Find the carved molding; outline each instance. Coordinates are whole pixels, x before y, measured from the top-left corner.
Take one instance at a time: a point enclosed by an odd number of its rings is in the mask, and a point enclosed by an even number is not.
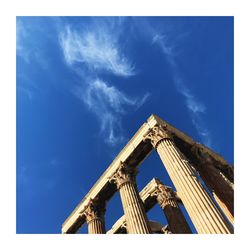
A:
[[[135,177],[137,173],[137,169],[135,168],[128,168],[130,167],[126,164],[122,162],[121,162],[119,167],[116,171],[109,179],[110,182],[114,182],[117,186],[118,189],[120,189],[125,183],[130,182],[134,184],[135,184]]]
[[[157,148],[157,147],[162,140],[167,139],[172,139],[172,135],[171,134],[167,129],[167,128],[161,125],[156,125],[151,129],[149,130],[149,134],[148,132],[144,137],[144,140],[150,140],[151,143],[156,150]]]

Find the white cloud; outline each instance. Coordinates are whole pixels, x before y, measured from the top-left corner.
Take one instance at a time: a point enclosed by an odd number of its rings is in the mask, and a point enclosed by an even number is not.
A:
[[[175,79],[175,86],[177,90],[185,99],[185,103],[190,115],[193,124],[202,141],[206,146],[211,147],[211,136],[202,119],[201,115],[206,113],[206,106],[202,103],[198,101],[196,97],[192,94],[191,93],[190,89],[186,86],[180,78],[177,82]]]
[[[91,81],[83,86],[79,87],[79,86],[74,89],[74,94],[83,101],[83,102],[96,116],[98,118],[101,125],[101,131],[105,138],[107,143],[114,145],[119,142],[123,142],[125,139],[121,134],[122,129],[121,122],[122,115],[125,115],[129,107],[133,107],[134,109],[138,109],[148,98],[149,94],[145,94],[142,98],[133,98],[129,97],[124,93],[119,90],[113,86],[108,85],[108,84],[100,79],[96,79]]]
[[[25,96],[29,99],[27,100],[32,100],[33,96],[33,92],[30,88],[22,86],[17,86],[16,89],[17,91],[22,92],[20,93],[25,95],[23,96]]]
[[[28,64],[30,64],[37,63],[42,69],[46,71],[50,69],[50,57],[45,53],[46,49],[42,41],[38,42],[36,39],[38,33],[41,33],[44,37],[47,35],[43,29],[42,31],[42,29],[38,31],[36,26],[33,26],[32,23],[23,22],[21,18],[17,18],[16,23],[16,54],[21,58]],[[49,38],[48,35],[47,38]]]
[[[23,23],[20,19],[17,19],[16,24],[16,50],[17,56],[19,56],[23,58],[26,63],[29,63],[29,51],[25,48],[24,41],[26,38],[27,40],[28,35],[27,31]]]
[[[115,112],[120,113],[124,113],[122,106],[124,104],[130,105],[134,105],[137,101],[129,98],[123,93],[116,88],[112,86],[108,86],[106,83],[99,79],[98,79],[94,81],[93,81],[89,88],[87,94],[88,92],[87,98],[86,100],[88,105],[93,107],[93,106],[97,100],[99,102],[103,105],[101,106],[106,106],[107,110],[112,108]]]
[[[177,46],[178,42],[177,41],[173,41],[173,37],[171,40],[170,37],[168,35],[159,33],[157,32],[153,29],[149,29],[151,33],[151,36],[152,44],[159,46],[159,47],[165,55],[168,62],[171,66],[176,67],[176,62],[175,58],[178,54],[177,50]],[[173,76],[176,77],[176,76],[177,75]]]
[[[162,40],[166,37],[160,34],[156,33],[155,33],[152,38],[152,44],[157,43],[162,43]]]
[[[171,65],[173,73],[174,85],[176,89],[185,99],[185,104],[187,108],[191,118],[191,120],[196,130],[202,141],[206,146],[211,147],[212,141],[210,133],[204,124],[203,120],[201,115],[206,113],[206,107],[203,103],[199,102],[192,92],[188,85],[184,83],[184,80],[178,66],[176,59],[177,54],[175,50],[178,43],[177,41],[170,41],[167,35],[160,34],[153,29],[149,29],[152,33],[152,44],[158,45],[166,57],[167,62]],[[190,33],[184,33],[181,37],[185,36]]]
[[[73,31],[68,25],[64,31],[60,33],[60,43],[63,50],[64,55],[66,62],[70,65],[82,63],[86,66],[91,70],[102,72],[103,71],[109,72],[116,75],[121,76],[130,76],[135,74],[135,69],[131,62],[126,58],[122,52],[118,42],[119,38],[120,31],[113,29],[108,29],[104,24],[100,26],[95,26],[90,30],[86,29],[81,32]]]
[[[201,102],[197,101],[197,99],[191,92],[191,91],[184,82],[182,78],[180,76],[181,74],[177,71],[177,67],[176,65],[173,71],[174,73],[174,84],[178,92],[185,97],[186,105],[189,110],[193,113],[205,113],[206,109],[205,104],[204,106]]]
[[[198,115],[197,115],[193,117],[192,122],[196,129],[204,145],[208,146],[206,147],[211,147],[212,145],[211,133],[208,130],[204,125],[204,122],[202,121],[200,116]]]
[[[64,58],[68,66],[72,68],[82,79],[82,85],[73,87],[73,93],[88,107],[89,111],[95,114],[100,124],[100,131],[107,144],[114,145],[124,141],[122,125],[122,118],[127,112],[130,107],[136,110],[143,105],[150,95],[146,94],[140,98],[136,97],[132,98],[111,84],[100,79],[100,73],[107,73],[122,77],[128,77],[136,74],[135,67],[128,58],[124,51],[126,45],[124,29],[123,25],[125,18],[98,18],[91,21],[86,24],[81,31],[73,29],[69,26],[65,26],[59,34],[59,41],[63,52]]]
[[[203,104],[196,101],[194,97],[190,97],[192,98],[187,98],[186,100],[187,106],[190,111],[195,114],[198,113],[204,113],[206,109],[206,108]]]

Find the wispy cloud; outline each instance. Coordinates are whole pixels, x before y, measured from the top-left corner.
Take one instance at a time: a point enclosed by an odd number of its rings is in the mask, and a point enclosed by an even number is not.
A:
[[[34,80],[34,76],[32,73],[37,69],[37,65],[39,71],[43,70],[47,72],[51,70],[50,64],[50,60],[49,55],[45,53],[47,49],[43,41],[38,41],[37,36],[42,34],[42,38],[46,36],[45,31],[41,29],[38,31],[37,26],[30,22],[29,22],[21,17],[17,17],[16,22],[16,44],[17,66],[17,80],[16,82],[17,92],[22,98],[23,96],[31,102],[38,94],[43,92],[43,86],[39,86],[39,81]],[[48,78],[49,78],[51,74],[47,74]]]
[[[22,86],[17,86],[16,90],[22,93],[22,94],[28,98],[28,100],[31,100],[33,97],[33,91],[30,90],[32,89]]]
[[[121,43],[123,32],[123,19],[113,19],[98,19],[98,22],[91,22],[81,30],[75,30],[67,24],[59,34],[59,41],[63,52],[64,58],[68,66],[72,68],[81,78],[81,84],[72,86],[73,92],[85,105],[91,112],[95,114],[100,124],[100,132],[104,137],[106,143],[113,146],[120,142],[124,142],[125,138],[123,135],[122,122],[122,117],[127,113],[128,109],[133,107],[133,110],[140,108],[147,100],[150,95],[148,93],[139,97],[133,97],[129,96],[124,92],[120,90],[110,82],[105,81],[101,79],[102,72],[121,77],[129,77],[136,74],[135,67],[124,51],[125,44],[123,39]]]
[[[18,19],[17,18],[16,25],[16,50],[17,56],[19,56],[23,58],[28,64],[29,60],[29,54],[28,50],[24,47],[24,43],[23,42],[26,38],[27,40],[28,35],[27,31],[22,21]]]
[[[74,94],[83,101],[83,102],[96,116],[98,118],[101,125],[101,131],[106,137],[106,142],[110,144],[110,145],[114,145],[125,140],[121,133],[122,128],[121,123],[121,117],[126,114],[126,111],[129,106],[135,109],[139,108],[146,101],[150,94],[146,94],[141,98],[133,98],[129,97],[124,93],[119,90],[115,87],[108,84],[100,79],[95,79],[80,87],[78,86],[73,90]]]
[[[97,26],[97,25],[90,30],[86,28],[80,32],[75,31],[69,26],[66,27],[64,31],[60,33],[60,43],[66,60],[68,64],[73,65],[71,64],[83,63],[91,70],[100,72],[104,71],[120,76],[130,76],[135,74],[135,69],[133,65],[123,53],[119,45],[119,37],[120,31],[109,29],[104,24],[101,26]]]
[[[45,41],[42,41],[37,37],[41,36],[51,40],[49,41],[51,42],[53,38],[52,38],[47,35],[48,31],[43,29],[39,29],[37,26],[32,24],[32,22],[22,21],[24,20],[20,17],[16,19],[16,52],[17,56],[21,57],[27,64],[31,64],[35,63],[39,65],[42,69],[46,71],[50,69],[50,56],[46,53],[47,49],[47,45],[43,43]]]
[[[175,75],[174,78],[174,83],[176,88],[178,92],[184,96],[186,100],[186,105],[189,110],[193,113],[205,113],[206,109],[205,105],[200,102],[199,103],[193,94],[192,94],[190,90],[184,83],[183,79],[178,76],[178,77]],[[174,71],[176,75],[177,73],[175,72],[176,71]]]
[[[206,146],[211,147],[212,141],[211,134],[205,125],[202,117],[206,112],[206,106],[195,97],[191,90],[191,89],[184,79],[183,74],[180,72],[176,57],[178,54],[175,49],[178,43],[179,42],[175,40],[174,42],[169,40],[168,39],[166,34],[157,33],[154,29],[151,29],[152,35],[152,44],[158,45],[166,57],[167,62],[171,65],[173,74],[173,79],[174,85],[176,89],[185,99],[185,103],[190,115],[193,124],[196,130],[202,141]],[[185,33],[186,36],[189,33]]]

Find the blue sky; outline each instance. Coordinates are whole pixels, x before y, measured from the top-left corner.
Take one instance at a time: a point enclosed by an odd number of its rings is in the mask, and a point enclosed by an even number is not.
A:
[[[230,163],[234,164],[233,147],[233,103],[233,68],[233,17],[16,17],[17,35],[16,53],[17,57],[16,73],[17,161],[16,177],[17,185],[17,233],[59,233],[63,222],[141,125],[153,112],[188,135],[219,153]],[[172,184],[157,154],[154,151],[141,167],[137,179],[139,191],[155,176],[168,185]],[[123,213],[118,192],[108,204],[106,215],[106,228],[110,229],[112,225]],[[166,220],[157,205],[148,215],[150,220],[156,220],[165,225]],[[86,225],[80,232],[86,232]]]

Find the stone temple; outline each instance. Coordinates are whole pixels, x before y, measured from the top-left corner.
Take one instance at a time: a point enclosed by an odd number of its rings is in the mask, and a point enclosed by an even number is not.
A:
[[[79,204],[68,217],[62,226],[62,234],[75,234],[84,223],[88,223],[88,234],[151,234],[155,233],[164,234],[188,234],[192,232],[180,208],[180,203],[184,206],[198,234],[233,234],[234,212],[234,174],[233,166],[229,165],[223,158],[208,148],[194,140],[155,115],[151,115],[112,162]],[[166,186],[157,176],[148,183],[140,193],[137,189],[136,176],[138,167],[150,153],[153,149],[157,152],[172,182],[175,187]],[[105,208],[107,203],[117,191],[119,192],[123,208],[124,214],[113,226],[109,231],[105,231]],[[148,220],[147,213],[154,205],[160,205],[168,223],[165,227],[159,223]],[[144,173],[142,167],[139,174]]]

